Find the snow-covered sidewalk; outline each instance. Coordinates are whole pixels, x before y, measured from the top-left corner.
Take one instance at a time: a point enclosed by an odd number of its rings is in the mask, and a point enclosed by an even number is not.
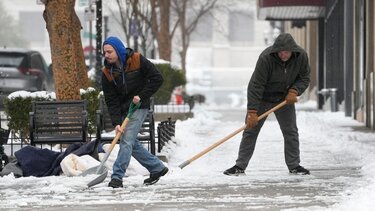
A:
[[[84,187],[92,178],[56,176],[40,178],[31,177],[15,178],[12,175],[0,178],[0,209],[91,210],[123,209],[128,210],[283,210],[373,210],[375,198],[375,133],[365,130],[362,124],[344,116],[342,112],[333,113],[313,110],[314,103],[310,102],[306,104],[299,104],[297,116],[300,135],[301,165],[311,170],[311,175],[307,176],[290,175],[284,162],[283,139],[277,123],[271,114],[260,134],[254,155],[246,172],[246,176],[234,177],[223,175],[224,170],[234,165],[241,136],[237,135],[181,170],[177,166],[243,125],[244,109],[225,109],[196,106],[194,110],[194,118],[184,121],[177,121],[175,143],[170,143],[165,149],[169,156],[169,166],[172,171],[153,186],[142,186],[144,175],[134,175],[124,178],[125,189],[108,189],[109,174],[105,182],[88,189]]]

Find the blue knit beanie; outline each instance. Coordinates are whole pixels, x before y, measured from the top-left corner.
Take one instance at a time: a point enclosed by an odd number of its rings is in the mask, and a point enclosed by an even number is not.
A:
[[[111,45],[115,50],[120,61],[120,68],[123,69],[125,64],[126,64],[126,59],[127,55],[126,51],[126,47],[122,41],[116,37],[110,36],[112,37],[108,37],[103,43],[103,47],[107,44]],[[110,66],[110,65],[105,59],[104,64],[106,67]]]

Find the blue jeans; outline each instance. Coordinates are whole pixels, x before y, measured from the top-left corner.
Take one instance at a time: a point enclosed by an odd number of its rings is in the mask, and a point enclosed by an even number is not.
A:
[[[144,166],[151,174],[161,172],[165,167],[161,161],[157,157],[153,155],[146,149],[142,145],[137,138],[137,136],[146,117],[148,113],[148,109],[137,109],[133,114],[130,119],[125,129],[124,133],[120,139],[120,149],[116,160],[113,166],[113,173],[111,178],[114,179],[122,180],[125,174],[130,161],[132,155],[142,166]]]

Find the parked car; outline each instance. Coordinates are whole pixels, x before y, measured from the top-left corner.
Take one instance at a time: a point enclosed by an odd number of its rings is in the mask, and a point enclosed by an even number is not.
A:
[[[33,92],[36,91],[54,91],[54,85],[52,75],[46,64],[44,59],[40,52],[34,50],[15,48],[0,48],[0,108],[3,108],[3,100],[6,96],[15,91],[24,90]]]

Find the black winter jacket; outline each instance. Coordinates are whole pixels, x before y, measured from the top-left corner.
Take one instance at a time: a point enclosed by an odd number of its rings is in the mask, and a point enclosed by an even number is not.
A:
[[[297,45],[291,35],[286,33],[278,36],[274,44],[263,51],[259,57],[254,71],[248,85],[247,94],[247,99],[248,101],[247,108],[258,110],[260,102],[263,101],[274,103],[280,102],[285,99],[286,94],[290,88],[297,90],[299,96],[307,89],[310,82],[310,70],[307,53],[302,48]],[[291,58],[287,62],[283,62],[276,54],[280,51],[293,51]]]
[[[117,71],[121,70],[113,71],[112,77],[108,66],[103,69],[102,80],[102,86],[106,102],[111,119],[114,126],[122,124],[122,120],[127,114],[130,104],[132,101],[134,96],[138,95],[141,99],[141,104],[140,108],[150,108],[150,97],[159,89],[163,82],[163,78],[161,74],[154,65],[154,64],[139,53],[135,53],[131,48],[127,48],[127,54],[128,56],[126,62],[125,75],[125,84],[123,81],[122,74]]]

